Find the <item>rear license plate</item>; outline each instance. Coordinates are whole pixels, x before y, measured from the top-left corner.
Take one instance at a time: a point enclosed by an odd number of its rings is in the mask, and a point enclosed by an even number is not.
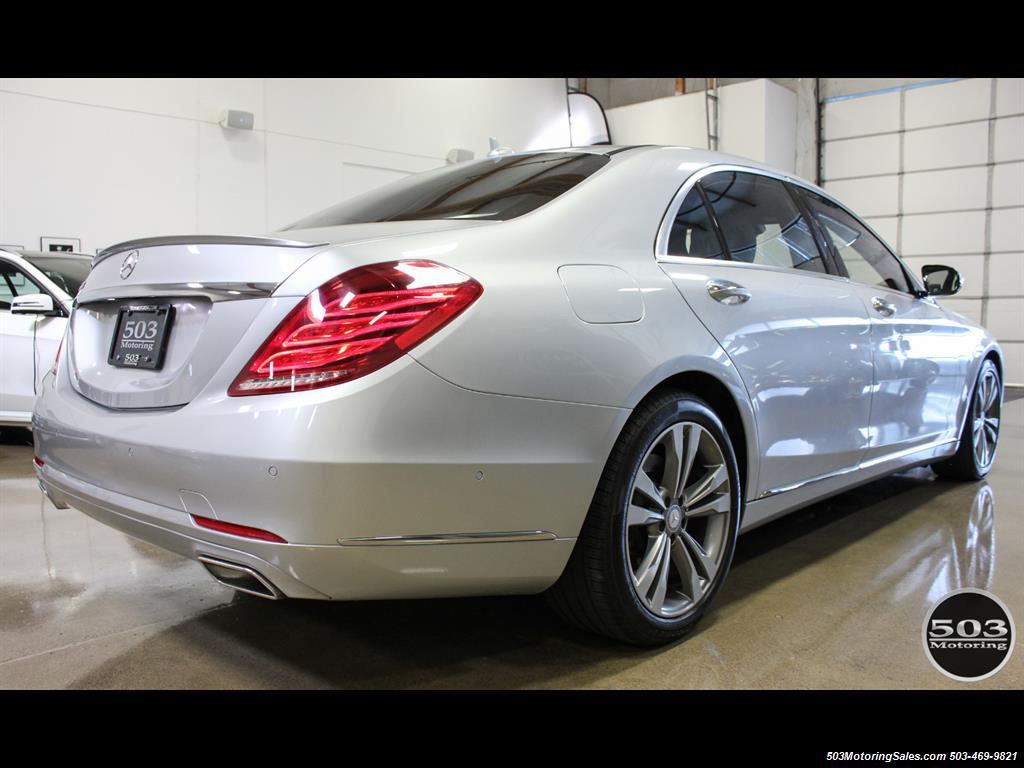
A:
[[[163,363],[175,308],[169,304],[162,305],[129,305],[120,309],[108,361],[112,366],[134,368],[159,369]]]

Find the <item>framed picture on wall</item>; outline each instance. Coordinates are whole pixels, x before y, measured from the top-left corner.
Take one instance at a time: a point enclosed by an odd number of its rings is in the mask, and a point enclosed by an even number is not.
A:
[[[45,252],[80,252],[81,246],[81,241],[77,238],[49,237],[40,237],[40,249]]]

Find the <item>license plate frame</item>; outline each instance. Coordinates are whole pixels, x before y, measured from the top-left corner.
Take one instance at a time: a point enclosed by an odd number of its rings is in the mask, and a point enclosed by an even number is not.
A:
[[[120,308],[108,356],[108,363],[113,366],[123,368],[158,370],[163,366],[174,316],[174,306],[170,304],[131,304]],[[136,335],[139,322],[147,324],[142,327],[140,336]],[[130,322],[131,331],[128,337],[124,335]],[[149,323],[156,323],[151,335]]]

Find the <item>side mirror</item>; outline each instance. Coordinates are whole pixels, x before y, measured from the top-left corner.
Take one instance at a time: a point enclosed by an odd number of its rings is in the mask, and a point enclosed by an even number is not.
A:
[[[10,310],[12,314],[43,315],[51,315],[56,314],[52,297],[47,294],[25,294],[27,295],[17,296],[12,298]]]
[[[958,271],[952,267],[941,265],[924,265],[922,269],[922,276],[924,280],[928,295],[935,296],[950,296],[959,292],[963,286],[962,280]]]

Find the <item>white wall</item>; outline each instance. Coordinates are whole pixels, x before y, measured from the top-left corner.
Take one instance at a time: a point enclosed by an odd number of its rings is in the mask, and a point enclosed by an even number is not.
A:
[[[407,174],[443,165],[450,148],[467,148],[484,157],[490,135],[516,149],[564,146],[569,143],[564,79],[6,79],[0,79],[0,243],[38,248],[40,236],[79,237],[86,253],[129,238],[165,234],[267,232],[347,197]],[[228,131],[217,125],[221,109],[243,109],[255,113],[254,131]]]
[[[928,263],[948,264],[960,270],[966,285],[960,294],[942,303],[986,325],[1000,340],[1007,360],[1006,381],[1024,384],[1024,78],[973,78],[847,98],[825,102],[823,114],[823,186],[864,216],[917,273]]]
[[[746,157],[792,172],[796,162],[796,95],[791,91],[768,80],[760,79],[721,87],[719,91],[719,151]],[[707,127],[704,92],[699,92],[641,102],[606,110],[613,144],[664,144],[707,148]]]

